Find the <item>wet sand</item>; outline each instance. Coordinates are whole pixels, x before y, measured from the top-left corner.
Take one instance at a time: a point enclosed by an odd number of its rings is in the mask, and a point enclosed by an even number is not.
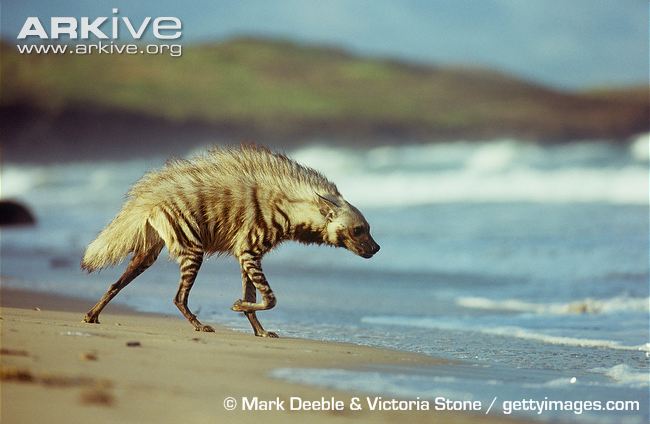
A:
[[[292,395],[312,402],[333,397],[347,405],[351,397],[365,395],[289,383],[267,377],[274,368],[357,368],[368,365],[390,365],[429,367],[444,364],[442,360],[416,354],[347,344],[287,338],[263,339],[214,325],[216,333],[196,333],[182,317],[139,313],[117,305],[109,305],[100,318],[101,325],[82,324],[83,313],[93,302],[21,290],[3,289],[0,293],[2,338],[0,361],[2,367],[1,394],[1,421],[9,423],[25,422],[156,423],[186,422],[207,423],[250,422],[280,423],[308,421],[312,424],[327,422],[392,422],[408,419],[409,423],[432,422],[447,423],[504,422],[504,416],[430,411],[352,411],[347,407],[342,411],[242,411],[242,398],[266,400],[285,400],[284,408],[289,410],[289,400]],[[239,402],[233,411],[226,410],[223,400],[231,396]]]

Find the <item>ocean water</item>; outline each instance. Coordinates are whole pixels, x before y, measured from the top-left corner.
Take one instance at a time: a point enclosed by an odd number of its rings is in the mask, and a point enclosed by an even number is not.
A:
[[[650,375],[649,291],[648,138],[646,134],[628,144],[597,142],[542,146],[510,140],[411,145],[360,150],[330,147],[324,142],[287,152],[296,159],[318,169],[335,182],[348,200],[363,210],[382,249],[372,260],[364,260],[344,250],[287,243],[264,258],[265,272],[279,300],[276,309],[257,314],[266,328],[287,336],[342,341],[418,352],[455,361],[448,365],[430,368],[379,367],[356,370],[283,368],[274,371],[272,376],[297,382],[405,398],[446,396],[453,399],[490,401],[497,396],[495,413],[504,413],[503,400],[638,401],[639,411],[520,411],[515,413],[535,419],[587,422],[647,422]],[[2,197],[22,200],[33,208],[39,221],[36,227],[3,229],[0,237],[2,285],[88,297],[90,306],[121,273],[123,266],[86,276],[77,267],[84,247],[119,210],[125,192],[146,170],[164,164],[165,157],[146,160],[48,165],[5,165],[2,170]],[[240,295],[239,270],[231,257],[206,260],[190,297],[190,306],[203,320],[250,332],[246,319],[228,309]],[[172,303],[178,280],[177,266],[162,258],[115,299],[143,310],[178,314]]]

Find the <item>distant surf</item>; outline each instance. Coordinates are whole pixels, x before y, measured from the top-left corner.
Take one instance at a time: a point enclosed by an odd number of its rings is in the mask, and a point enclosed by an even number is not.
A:
[[[646,133],[627,145],[619,145],[604,141],[582,142],[548,146],[507,139],[481,142],[456,142],[376,147],[364,150],[315,144],[289,151],[291,157],[322,172],[338,185],[343,194],[359,206],[372,207],[399,206],[462,202],[500,203],[509,202],[556,203],[578,203],[601,202],[615,204],[648,204],[648,137]],[[166,158],[143,160],[98,162],[92,163],[81,162],[62,165],[19,165],[5,164],[2,177],[3,197],[16,197],[38,188],[48,188],[59,195],[58,200],[66,203],[78,201],[79,196],[102,194],[109,198],[123,194],[125,185],[133,184],[148,169],[162,165]],[[204,148],[191,151],[188,156],[203,152]]]
[[[500,311],[530,313],[545,315],[599,314],[616,313],[624,311],[631,311],[646,312],[650,311],[650,298],[645,297],[641,298],[633,298],[625,296],[618,296],[608,299],[601,299],[587,298],[566,303],[535,303],[517,299],[496,300],[480,297],[461,297],[456,300],[457,304],[465,308],[495,311]]]
[[[295,158],[322,171],[336,182],[348,198],[355,199],[360,205],[375,206],[398,206],[434,203],[465,202],[514,202],[559,203],[600,202],[619,204],[648,204],[648,134],[636,138],[628,147],[604,142],[585,142],[546,146],[506,139],[482,142],[462,142],[382,147],[361,151],[353,149],[336,148],[315,145],[290,152]]]

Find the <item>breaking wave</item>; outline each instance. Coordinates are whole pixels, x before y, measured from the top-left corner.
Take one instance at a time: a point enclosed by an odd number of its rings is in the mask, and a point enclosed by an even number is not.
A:
[[[647,369],[645,372],[640,372],[636,371],[626,364],[620,364],[609,368],[596,368],[591,371],[603,373],[612,380],[616,382],[616,383],[628,385],[636,387],[646,387],[650,385],[650,373]]]
[[[646,204],[648,200],[648,138],[646,134],[626,147],[603,142],[577,143],[552,146],[544,146],[512,140],[501,140],[481,143],[459,142],[423,145],[378,147],[367,150],[358,150],[320,146],[305,147],[291,153],[292,157],[319,170],[336,182],[344,195],[352,201],[365,206],[391,206],[457,202],[522,202],[555,203],[596,202],[622,204]]]
[[[479,297],[461,297],[456,300],[457,305],[470,309],[530,313],[548,315],[596,314],[602,314],[615,313],[627,311],[648,312],[650,309],[650,298],[632,298],[624,296],[619,296],[608,299],[598,299],[588,298],[566,303],[536,303],[528,302],[516,299],[495,300]]]

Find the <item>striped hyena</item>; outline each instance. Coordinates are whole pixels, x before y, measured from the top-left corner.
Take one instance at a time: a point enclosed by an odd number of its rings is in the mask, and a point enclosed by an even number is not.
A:
[[[197,331],[214,331],[210,326],[202,324],[188,308],[188,296],[205,255],[215,254],[230,254],[237,258],[241,266],[243,295],[230,309],[246,314],[256,336],[277,337],[275,333],[264,331],[254,312],[275,307],[276,298],[263,273],[261,263],[263,255],[285,240],[343,247],[364,258],[371,258],[380,248],[370,235],[370,227],[361,212],[342,197],[336,186],[315,170],[301,165],[285,156],[261,147],[243,146],[235,149],[214,148],[205,155],[191,160],[171,160],[163,169],[148,173],[132,187],[121,211],[88,247],[81,263],[82,268],[90,272],[118,263],[132,252],[132,257],[125,272],[86,315],[83,321],[97,324],[100,312],[118,292],[154,263],[163,247],[167,246],[170,256],[179,262],[181,277],[174,303]],[[256,289],[261,295],[261,302],[256,302]]]

